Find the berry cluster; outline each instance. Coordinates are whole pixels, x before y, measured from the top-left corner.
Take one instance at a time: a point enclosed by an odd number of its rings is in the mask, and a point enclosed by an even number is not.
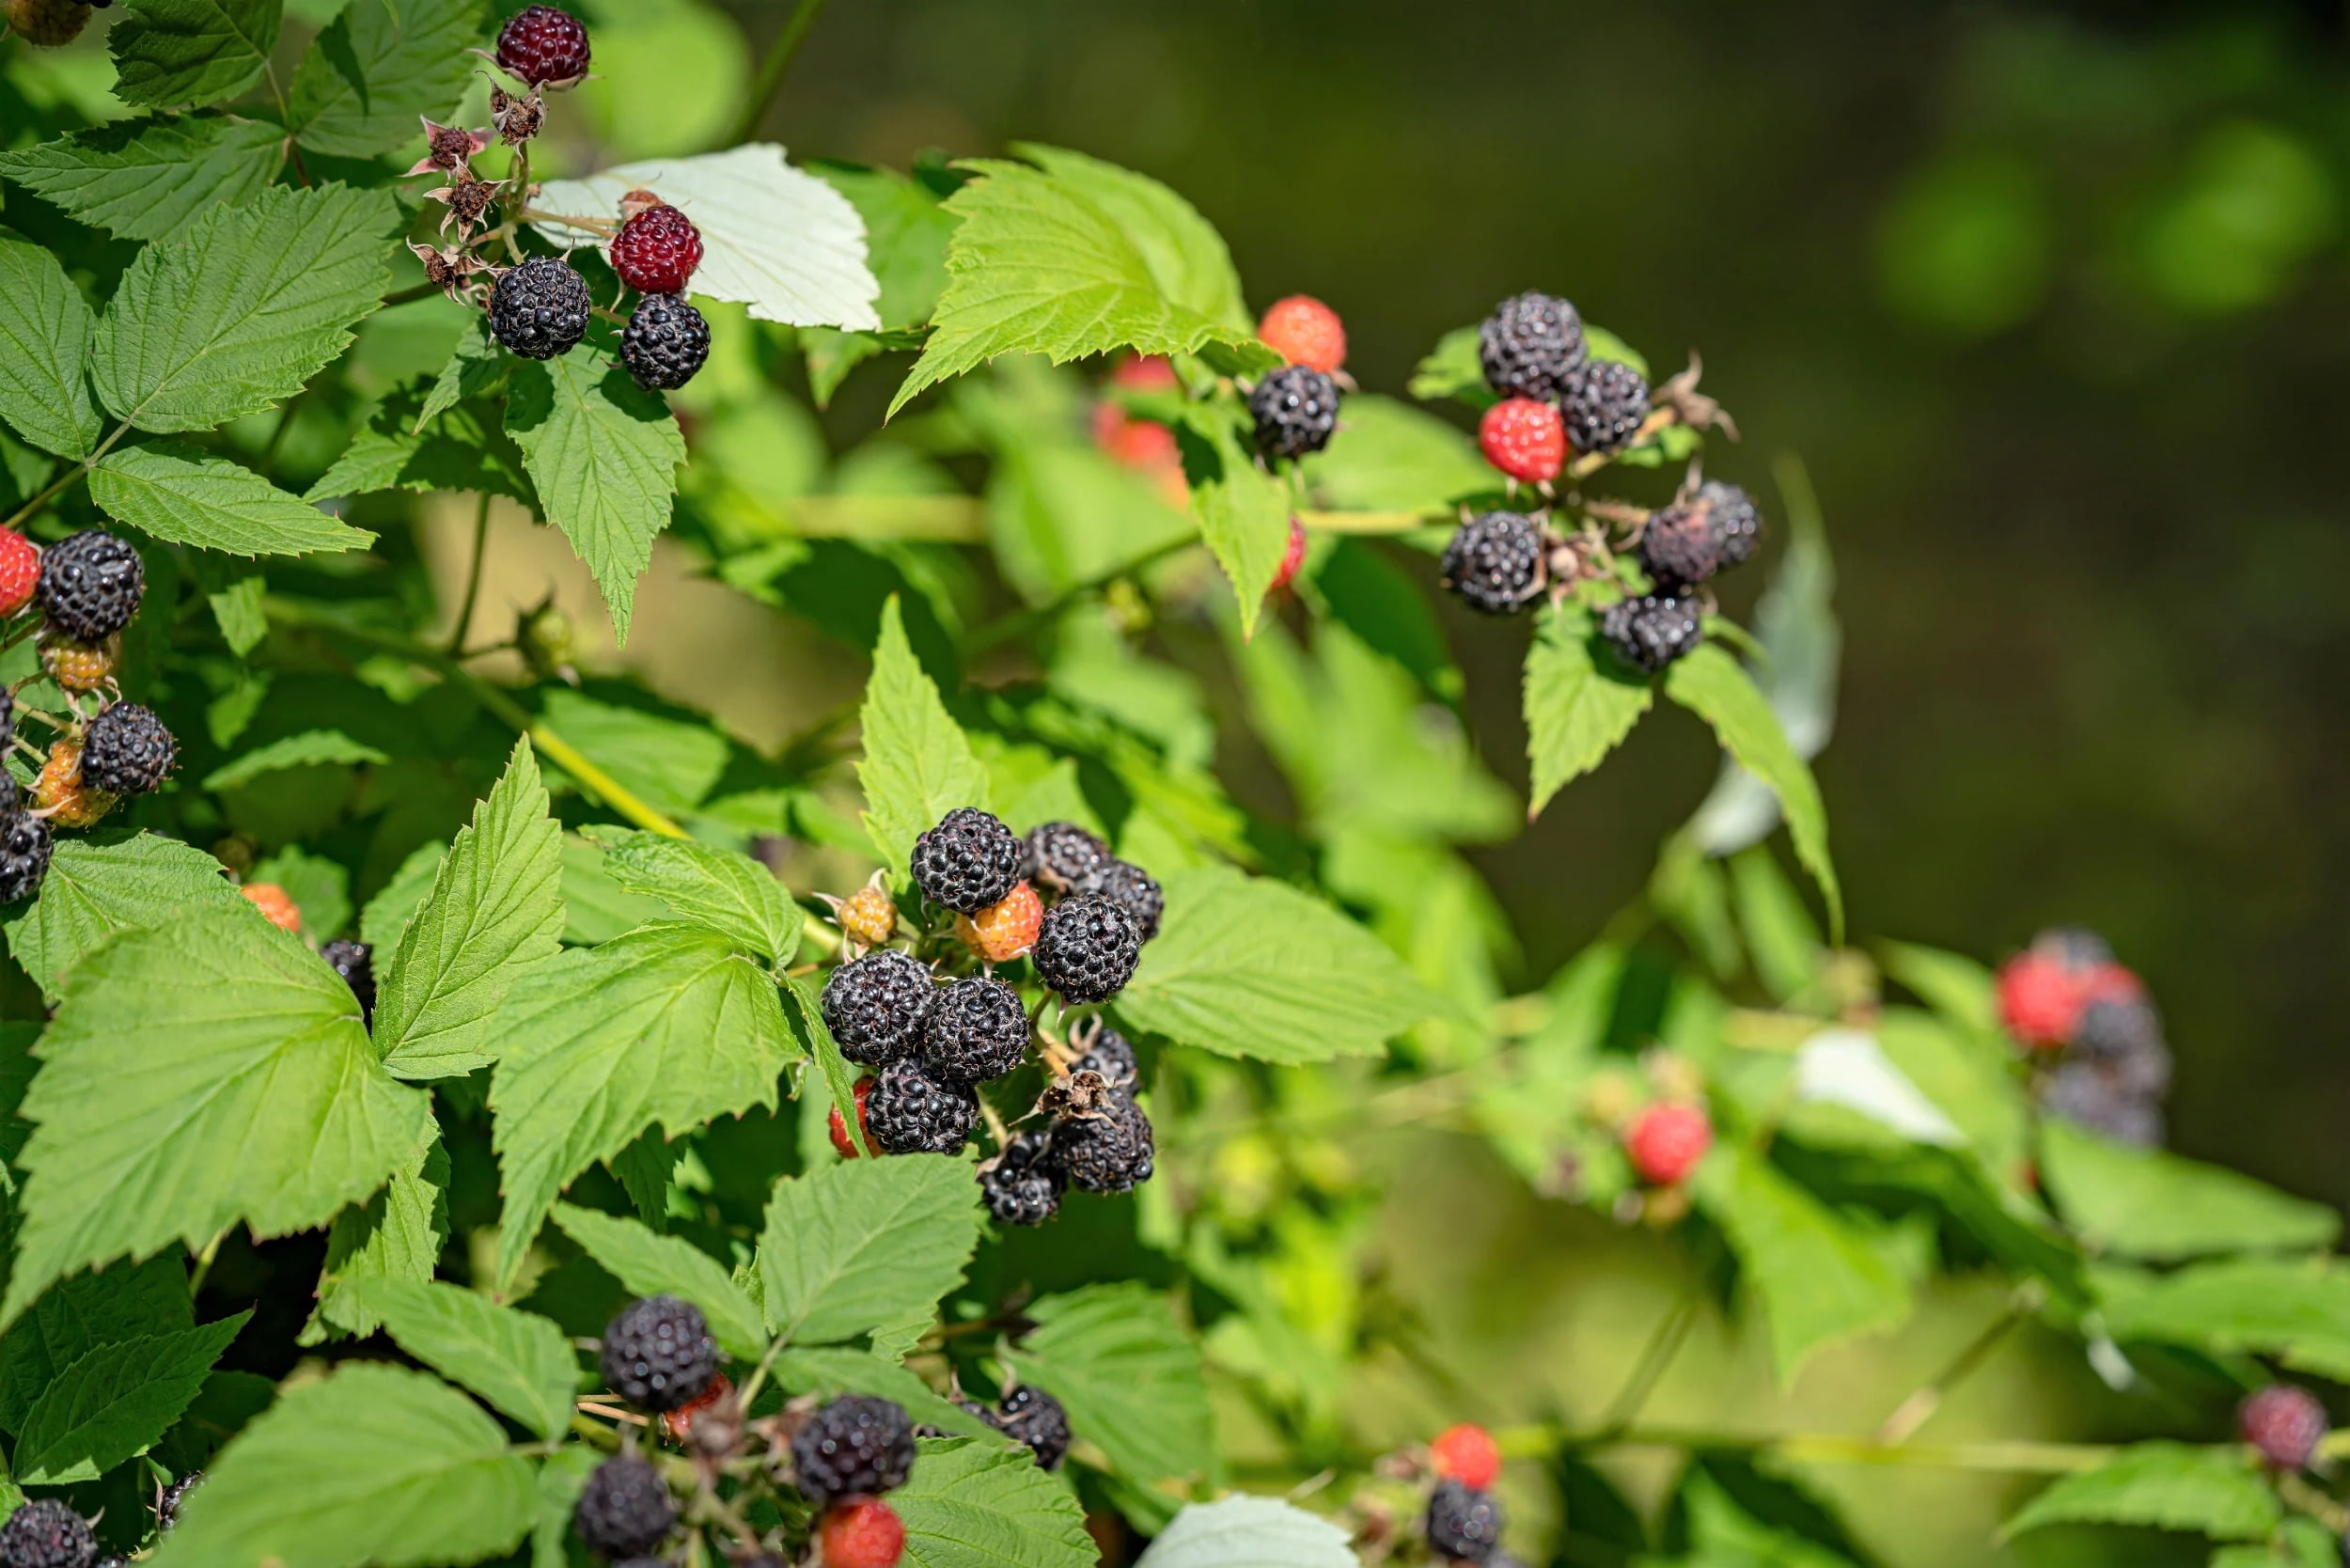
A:
[[[1247,401],[1257,450],[1264,462],[1293,461],[1326,447],[1337,428],[1347,341],[1343,325],[1334,309],[1310,296],[1295,295],[1276,302],[1261,319],[1258,337],[1286,362],[1259,379],[1249,390]]]
[[[595,304],[588,283],[563,258],[519,256],[524,225],[549,220],[608,236],[606,256],[618,279],[641,296],[619,334],[619,355],[636,384],[651,392],[685,385],[707,361],[711,340],[707,321],[683,294],[705,252],[702,236],[690,218],[649,190],[631,191],[620,202],[620,222],[540,212],[533,204],[528,146],[544,126],[544,93],[574,87],[588,75],[592,47],[580,21],[552,6],[531,5],[505,23],[491,58],[526,89],[519,97],[493,86],[490,130],[477,131],[425,122],[429,152],[408,172],[444,181],[425,196],[445,207],[439,235],[456,230],[454,244],[410,244],[431,284],[484,310],[493,337],[518,357],[543,361],[567,353],[584,339],[594,318],[618,319]],[[495,139],[517,150],[509,175],[494,181],[476,174],[471,161]],[[481,254],[501,243],[513,264],[494,265]]]
[[[1423,1531],[1431,1553],[1442,1562],[1484,1564],[1488,1568],[1517,1568],[1516,1560],[1500,1548],[1506,1514],[1491,1489],[1500,1477],[1500,1450],[1490,1434],[1478,1425],[1463,1424],[1448,1429],[1429,1446],[1429,1467],[1435,1478],[1423,1519]]]
[[[2094,933],[2072,927],[2042,932],[2026,950],[2008,961],[1997,977],[1999,1013],[2010,1033],[2036,1060],[2035,1094],[2043,1111],[2077,1123],[2137,1147],[2160,1144],[2163,1133],[2162,1104],[2171,1083],[2172,1060],[2159,1014],[2138,976],[2116,961],[2109,947]]]
[[[102,1555],[90,1520],[83,1516],[70,1502],[57,1497],[26,1500],[0,1525],[0,1568],[128,1568],[128,1560],[120,1555]],[[159,1535],[173,1530],[186,1497],[204,1479],[201,1471],[189,1472],[161,1486],[155,1498],[156,1529]]]
[[[1115,856],[1098,837],[1072,823],[1047,823],[1022,839],[986,810],[957,808],[916,839],[910,871],[923,905],[948,917],[919,931],[911,949],[889,946],[903,923],[881,876],[851,897],[828,901],[847,940],[845,961],[830,972],[820,997],[823,1020],[844,1058],[872,1071],[855,1089],[859,1136],[853,1137],[835,1107],[831,1137],[845,1157],[856,1157],[865,1139],[884,1153],[960,1152],[982,1121],[981,1090],[1024,1068],[1039,1025],[1016,986],[995,970],[1025,957],[1036,980],[1069,1009],[1102,1004],[1122,989],[1164,917],[1164,892],[1146,871]],[[997,1149],[976,1172],[990,1210],[1003,1223],[1040,1225],[1057,1214],[1066,1189],[1120,1194],[1151,1176],[1155,1161],[1154,1133],[1136,1096],[1138,1074],[1132,1046],[1090,1018],[1065,1041],[1042,1036],[1052,1082],[1028,1115],[1043,1124],[1000,1135]]]

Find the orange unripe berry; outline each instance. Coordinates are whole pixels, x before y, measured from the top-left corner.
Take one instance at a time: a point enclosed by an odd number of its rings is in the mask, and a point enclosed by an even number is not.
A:
[[[1299,294],[1283,298],[1267,308],[1259,325],[1258,337],[1291,364],[1305,366],[1333,376],[1343,367],[1347,353],[1347,338],[1340,318],[1329,306],[1310,296]]]
[[[244,885],[241,889],[243,896],[255,905],[271,923],[287,932],[298,934],[302,924],[301,911],[286,889],[276,884],[256,883]]]
[[[1036,939],[1043,915],[1042,900],[1028,882],[1021,881],[1003,899],[972,916],[958,915],[955,921],[956,933],[973,952],[990,964],[1007,963],[1027,951]]]
[[[117,796],[86,787],[80,771],[82,746],[78,741],[61,739],[53,744],[34,787],[34,808],[46,812],[53,826],[86,828],[95,825],[115,804]]]
[[[869,948],[882,946],[895,934],[899,913],[886,890],[880,886],[870,884],[840,902],[837,916],[844,932],[857,942]]]
[[[95,644],[83,643],[53,633],[42,635],[38,646],[43,670],[63,691],[81,694],[102,692],[119,667],[120,638],[118,633]]]

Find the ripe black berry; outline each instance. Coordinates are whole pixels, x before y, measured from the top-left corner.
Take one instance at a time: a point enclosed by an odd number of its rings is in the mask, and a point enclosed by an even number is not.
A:
[[[663,1294],[630,1303],[605,1326],[600,1365],[608,1388],[632,1404],[649,1411],[664,1412],[679,1409],[704,1393],[716,1371],[718,1353],[702,1313],[694,1305]]]
[[[1131,1090],[1139,1080],[1138,1061],[1134,1046],[1117,1031],[1104,1027],[1095,1036],[1084,1053],[1071,1063],[1070,1072],[1090,1071],[1099,1074],[1112,1087]]]
[[[1645,378],[1630,366],[1612,360],[1590,360],[1571,373],[1565,385],[1561,410],[1571,445],[1579,453],[1611,452],[1632,440],[1650,412],[1650,390]]]
[[[72,1506],[59,1498],[44,1497],[24,1503],[0,1528],[0,1568],[90,1568],[98,1554],[97,1543],[88,1524]]]
[[[1096,1112],[1061,1121],[1053,1130],[1054,1146],[1070,1184],[1082,1191],[1104,1194],[1123,1193],[1151,1177],[1154,1169],[1154,1133],[1148,1117],[1127,1093],[1113,1093],[1110,1104]]]
[[[2049,928],[2036,934],[2031,945],[2032,951],[2045,954],[2070,969],[2086,970],[2115,963],[2115,955],[2109,944],[2095,932],[2080,927]]]
[[[995,1158],[979,1166],[978,1177],[984,1201],[992,1215],[1000,1223],[1031,1226],[1042,1225],[1058,1213],[1065,1182],[1048,1133],[1027,1132],[1015,1137]]]
[[[1057,894],[1069,891],[1110,856],[1107,846],[1099,838],[1077,824],[1054,821],[1032,829],[1025,840],[1021,877]]]
[[[2125,1092],[2145,1097],[2158,1097],[2169,1091],[2173,1063],[2158,1012],[2143,996],[2092,1000],[2083,1011],[2072,1043],[2081,1057],[2104,1069]]]
[[[1480,359],[1488,384],[1497,396],[1553,400],[1561,392],[1571,372],[1586,361],[1586,347],[1579,316],[1570,302],[1534,290],[1503,301],[1480,328]]]
[[[35,596],[49,625],[77,642],[98,643],[129,624],[138,610],[144,588],[143,566],[135,550],[125,541],[98,529],[81,531],[43,551]]]
[[[203,1470],[195,1470],[175,1480],[161,1491],[157,1510],[160,1528],[165,1531],[175,1527],[187,1497],[204,1480]]]
[[[4,688],[0,688],[0,749],[5,749],[14,735],[14,696]]]
[[[586,75],[590,62],[590,45],[584,24],[568,13],[545,5],[531,5],[509,20],[501,31],[496,43],[496,59],[501,68],[526,84],[566,86]]]
[[[1477,515],[1462,524],[1448,545],[1441,562],[1441,581],[1473,609],[1487,615],[1509,615],[1526,608],[1541,592],[1544,580],[1544,550],[1540,528],[1529,516],[1497,510]]]
[[[2062,1063],[2040,1081],[2036,1093],[2042,1112],[2090,1129],[2128,1146],[2145,1148],[2158,1147],[2163,1140],[2164,1123],[2160,1106],[2152,1096],[2132,1091],[2120,1076],[2094,1062],[2078,1060]]]
[[[1306,366],[1291,365],[1268,372],[1250,393],[1248,404],[1254,423],[1256,447],[1268,461],[1282,458],[1295,459],[1326,447],[1336,428],[1339,394],[1335,382],[1327,374]]]
[[[1022,1061],[1029,1038],[1029,1023],[1018,993],[1008,983],[993,977],[974,976],[956,980],[942,992],[924,1027],[916,1056],[924,1074],[941,1084],[968,1086],[991,1080],[1013,1071]]]
[[[1104,1001],[1121,990],[1136,966],[1142,939],[1135,921],[1120,905],[1098,894],[1085,893],[1067,898],[1045,914],[1029,956],[1039,978],[1067,1002],[1081,1005]]]
[[[1049,1470],[1058,1468],[1066,1454],[1072,1435],[1065,1408],[1050,1393],[1025,1384],[1007,1393],[995,1410],[982,1412],[982,1418],[992,1426],[1031,1448],[1039,1468]]]
[[[619,1560],[649,1554],[668,1535],[676,1520],[676,1507],[666,1483],[653,1466],[639,1458],[624,1454],[604,1460],[590,1473],[572,1515],[575,1531],[591,1551],[607,1559]]]
[[[1708,481],[1700,485],[1695,500],[1707,510],[1723,571],[1745,562],[1751,555],[1761,532],[1761,517],[1753,499],[1742,487],[1722,481]]]
[[[346,983],[361,1005],[364,1021],[371,1025],[372,1009],[376,998],[376,984],[372,970],[372,949],[369,944],[350,940],[337,940],[325,944],[320,950],[320,955]]]
[[[0,813],[0,902],[13,902],[32,897],[39,889],[49,865],[53,848],[51,830],[46,821],[29,813],[13,800],[15,790],[11,780],[9,806]]]
[[[1018,881],[1024,851],[1021,841],[994,815],[972,807],[951,809],[937,825],[917,837],[912,858],[913,876],[926,898],[945,908],[964,914],[975,914],[1002,899]]]
[[[620,344],[621,359],[637,385],[649,391],[674,389],[684,385],[700,370],[709,353],[712,339],[706,321],[696,307],[675,294],[653,294],[641,300],[623,332]]]
[[[1140,868],[1121,860],[1109,859],[1099,866],[1078,885],[1077,891],[1107,899],[1123,910],[1135,926],[1140,939],[1147,942],[1157,934],[1165,910],[1165,895],[1159,884]]]
[[[875,1143],[886,1153],[957,1152],[966,1144],[978,1116],[977,1098],[969,1088],[940,1083],[927,1075],[914,1060],[901,1058],[885,1063],[877,1073],[865,1105],[866,1128]]]
[[[587,283],[564,261],[550,258],[532,258],[500,274],[493,290],[487,313],[493,336],[509,351],[524,358],[544,361],[567,353],[585,337],[592,302]]]
[[[854,1495],[878,1496],[904,1484],[916,1455],[912,1425],[904,1410],[889,1399],[849,1394],[832,1401],[811,1414],[791,1439],[794,1478],[799,1491],[821,1509],[840,1497]]]
[[[1761,517],[1750,496],[1738,486],[1708,480],[1688,499],[1659,510],[1648,520],[1638,546],[1641,563],[1662,591],[1674,591],[1695,586],[1749,557],[1760,535]]]
[[[81,761],[82,777],[88,786],[118,795],[150,792],[161,785],[176,760],[176,740],[151,709],[140,704],[117,702],[99,713],[87,724]]]
[[[836,968],[827,980],[820,1001],[825,1024],[847,1059],[874,1066],[913,1053],[941,990],[926,965],[906,952],[883,948]]]
[[[1439,1481],[1432,1495],[1424,1527],[1430,1548],[1445,1558],[1481,1563],[1489,1560],[1497,1548],[1504,1520],[1498,1502],[1489,1493],[1473,1489],[1453,1479]]]
[[[1656,673],[1695,649],[1703,638],[1702,619],[1696,601],[1679,596],[1653,595],[1617,602],[1603,612],[1601,627],[1603,635],[1625,661],[1649,673]]]

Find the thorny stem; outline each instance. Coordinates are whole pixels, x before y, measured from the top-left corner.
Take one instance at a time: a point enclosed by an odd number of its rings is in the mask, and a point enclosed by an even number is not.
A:
[[[478,496],[465,590],[446,651],[452,658],[462,656],[465,639],[477,605],[483,570],[492,497],[485,489]]]
[[[735,144],[745,142],[757,133],[798,53],[825,5],[827,0],[801,0],[785,23],[763,59],[742,117],[728,142]]]

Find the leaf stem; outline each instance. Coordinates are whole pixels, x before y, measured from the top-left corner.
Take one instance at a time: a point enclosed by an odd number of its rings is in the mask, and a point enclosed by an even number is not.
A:
[[[477,604],[483,571],[492,496],[485,489],[478,496],[465,590],[447,647],[451,658],[461,657]]]
[[[1600,1430],[1605,1435],[1619,1435],[1629,1431],[1694,1327],[1698,1317],[1699,1296],[1694,1285],[1684,1285],[1674,1304],[1653,1333],[1632,1372],[1603,1418]]]
[[[81,477],[85,477],[131,428],[129,421],[125,419],[86,458],[80,460],[7,520],[1,526],[14,530]]]
[[[757,132],[766,117],[798,53],[826,4],[826,0],[800,0],[791,17],[787,19],[763,59],[741,118],[729,141],[736,144],[747,142]]]

